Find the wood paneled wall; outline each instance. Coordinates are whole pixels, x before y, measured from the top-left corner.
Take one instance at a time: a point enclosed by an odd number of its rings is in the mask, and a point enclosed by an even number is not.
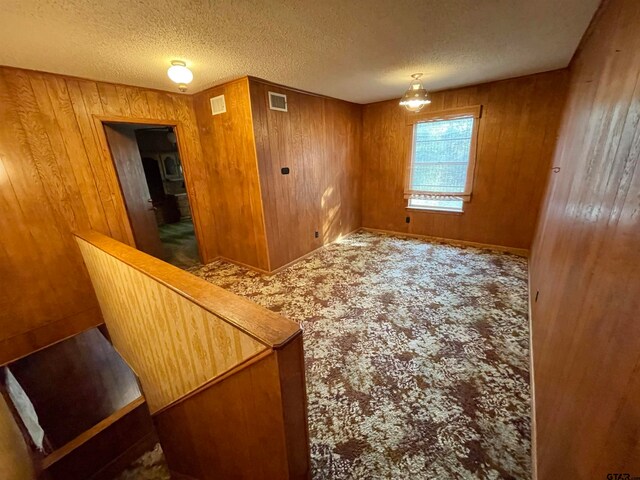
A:
[[[560,172],[551,174],[545,204],[536,235],[531,260],[531,288],[538,478],[542,480],[565,478],[607,478],[608,473],[629,473],[632,477],[640,471],[640,313],[640,3],[636,0],[608,0],[601,7],[570,66],[569,97],[554,161]]]
[[[272,346],[270,337],[271,331],[281,326],[278,335],[288,331],[290,337],[299,329],[296,324],[190,274],[100,234],[94,233],[81,233],[78,242],[102,311],[112,342],[139,377],[152,413],[165,407],[215,377]]]
[[[251,103],[269,251],[270,271],[279,268],[361,226],[360,204],[361,200],[360,165],[361,105],[305,93],[267,83],[257,79],[250,78]],[[268,91],[287,94],[288,111],[284,112],[268,109]],[[281,173],[283,166],[291,170],[286,176]]]
[[[98,329],[93,328],[9,364],[8,369],[33,406],[32,421],[41,427],[46,437],[44,452],[47,456],[63,448],[83,433],[138,399],[142,396],[135,374]]]
[[[129,243],[133,241],[114,168],[94,116],[118,117],[123,120],[150,119],[175,121],[178,125],[185,171],[191,180],[189,190],[199,192],[191,197],[204,261],[215,258],[215,228],[210,200],[211,184],[202,157],[191,97],[5,67],[0,67],[0,223],[0,262],[2,285],[0,292],[0,364],[102,322],[96,300],[71,231],[90,228]]]
[[[405,167],[408,156],[406,115],[396,100],[366,105],[363,112],[363,136],[362,169],[363,173],[362,222],[363,227],[526,249],[530,247],[550,165],[566,91],[566,71],[562,70],[430,94],[432,103],[422,111],[427,112],[467,106],[482,105],[482,116],[479,121],[479,127],[475,179],[471,201],[464,204],[464,213],[430,212],[406,209],[407,203],[403,196]],[[406,223],[405,217],[410,217],[410,223]]]
[[[35,474],[29,448],[26,444],[23,436],[3,395],[0,395],[0,468],[3,480],[28,480],[35,479]]]
[[[195,95],[195,104],[204,156],[213,170],[217,183],[214,190],[219,252],[221,257],[265,271],[273,271],[361,226],[360,215],[360,154],[361,106],[342,101],[301,92],[275,85],[253,78],[243,78]],[[288,113],[268,109],[268,90],[286,94],[288,98]],[[217,115],[211,115],[210,98],[224,94],[227,112]],[[281,173],[283,166],[290,169],[288,176]]]
[[[211,187],[214,200],[213,207],[216,215],[218,230],[218,247],[220,256],[231,260],[267,271],[269,268],[260,185],[252,125],[252,117],[249,93],[248,78],[244,78],[194,95],[194,104],[199,126],[203,153],[207,164],[212,171],[215,182]],[[226,113],[212,115],[210,101],[211,97],[225,95]]]
[[[280,349],[269,351],[244,364],[230,375],[222,377],[154,418],[161,439],[172,439],[163,443],[163,449],[171,469],[190,478],[209,480],[232,478],[245,479],[308,479],[310,475],[310,459],[306,404],[306,394],[302,340],[301,333]]]
[[[309,451],[302,332],[298,324],[177,268],[96,232],[81,232],[76,237],[86,264],[114,345],[137,373],[156,423],[161,441],[171,468],[179,473],[199,478],[309,478]]]

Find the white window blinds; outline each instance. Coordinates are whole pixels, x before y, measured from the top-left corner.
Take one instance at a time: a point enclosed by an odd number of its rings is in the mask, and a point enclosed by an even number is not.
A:
[[[405,198],[414,200],[443,199],[459,199],[468,201],[471,194],[476,126],[476,117],[471,113],[460,112],[450,118],[435,116],[422,121],[418,120],[413,126],[412,152],[405,191]]]

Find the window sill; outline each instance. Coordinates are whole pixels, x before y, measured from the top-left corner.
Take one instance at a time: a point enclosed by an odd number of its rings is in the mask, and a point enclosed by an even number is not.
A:
[[[461,215],[465,212],[462,210],[459,211],[455,210],[440,209],[432,207],[418,207],[412,206],[410,207],[405,207],[406,210],[411,211],[426,213],[450,214],[457,215]]]

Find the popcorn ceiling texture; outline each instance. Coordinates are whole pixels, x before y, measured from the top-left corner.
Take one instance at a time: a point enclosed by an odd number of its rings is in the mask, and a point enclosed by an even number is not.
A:
[[[177,92],[165,73],[171,59],[185,59],[195,75],[189,94],[247,74],[290,86],[359,103],[364,103],[400,97],[414,72],[425,72],[425,85],[433,91],[566,67],[600,0],[349,0],[236,0],[232,1],[118,0],[2,0],[0,20],[0,64]]]

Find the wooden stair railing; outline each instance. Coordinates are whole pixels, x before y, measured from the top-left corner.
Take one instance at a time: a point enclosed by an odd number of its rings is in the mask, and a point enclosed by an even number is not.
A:
[[[170,468],[178,474],[200,480],[219,478],[309,478],[309,447],[302,333],[298,324],[177,268],[96,232],[82,232],[75,236],[92,281],[106,325],[114,345],[138,375]]]

